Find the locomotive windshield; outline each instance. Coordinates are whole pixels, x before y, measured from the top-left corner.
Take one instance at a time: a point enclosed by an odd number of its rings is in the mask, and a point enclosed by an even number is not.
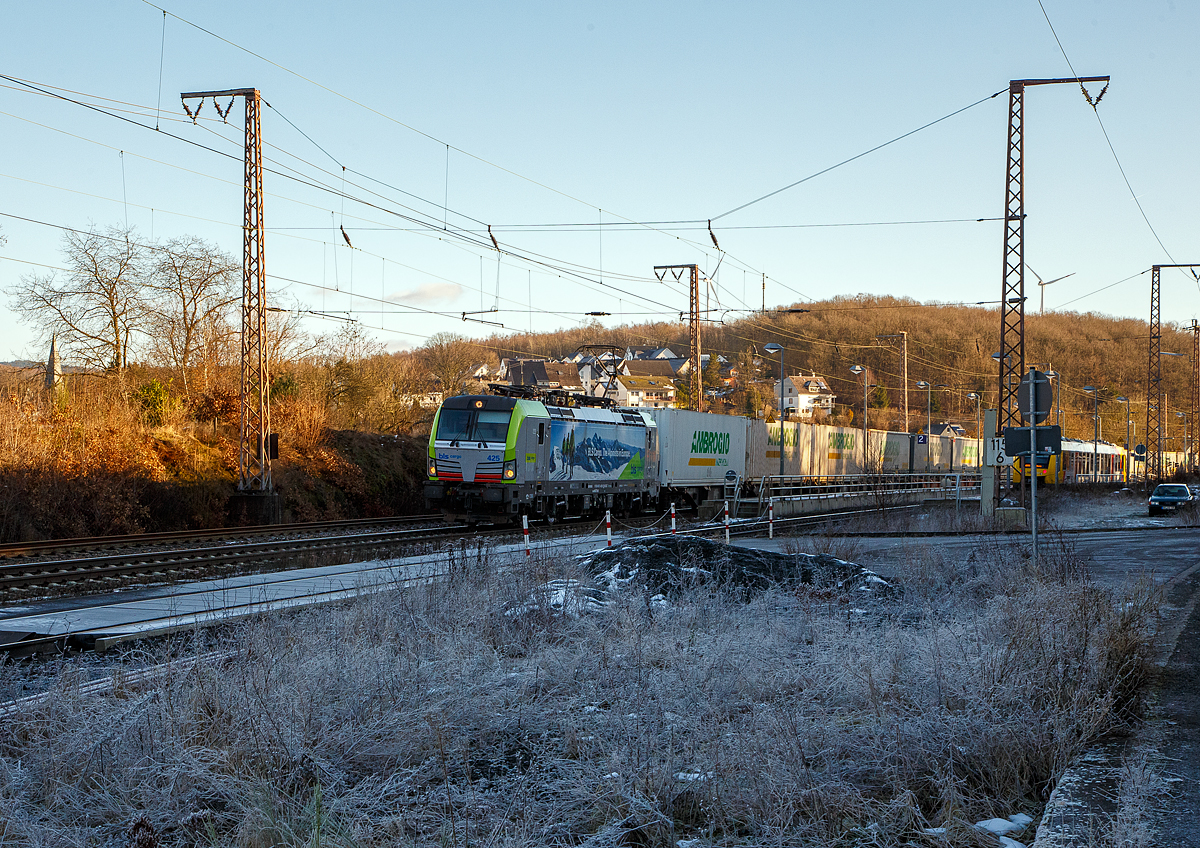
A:
[[[436,439],[443,440],[502,442],[506,440],[511,412],[507,410],[450,409],[443,407],[439,419]]]

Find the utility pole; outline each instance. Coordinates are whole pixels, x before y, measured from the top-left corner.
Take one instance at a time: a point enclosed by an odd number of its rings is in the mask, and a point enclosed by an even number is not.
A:
[[[685,270],[690,272],[689,326],[690,357],[692,364],[690,382],[693,408],[699,412],[704,412],[704,403],[702,377],[700,316],[699,275],[698,265],[692,264],[654,266],[654,272],[659,282],[664,281],[669,273],[676,281],[682,281]]]
[[[260,112],[261,97],[258,89],[244,88],[235,90],[187,92],[181,94],[185,111],[195,122],[205,99],[210,97],[222,118],[228,115],[236,98],[243,97],[245,101],[244,218],[240,417],[239,473],[238,490],[244,492],[272,493],[269,387],[266,336],[266,301],[261,133]],[[187,107],[188,99],[200,99],[194,112]],[[218,99],[229,98],[229,104],[222,110]]]
[[[1200,406],[1200,323],[1193,319],[1190,328],[1193,334],[1193,348],[1191,360],[1191,397],[1189,437],[1186,458],[1188,472],[1192,470],[1196,462],[1198,442],[1197,417]]]
[[[1023,106],[1026,87],[1053,84],[1083,84],[1089,82],[1108,82],[1109,76],[1071,78],[1010,80],[1010,95],[1005,198],[1005,231],[999,355],[999,392],[997,436],[1008,426],[1020,426],[1021,422],[1017,399],[1017,391],[1025,369],[1024,330],[1025,304],[1024,272],[1025,268],[1023,239],[1025,218],[1024,207],[1023,152],[1024,120]],[[1094,101],[1084,92],[1093,107],[1103,95],[1103,91]]]
[[[911,432],[909,425],[908,382],[907,331],[900,331],[899,333],[886,335],[879,335],[875,337],[880,340],[899,338],[902,340],[902,368],[903,402],[904,420],[905,432]]]

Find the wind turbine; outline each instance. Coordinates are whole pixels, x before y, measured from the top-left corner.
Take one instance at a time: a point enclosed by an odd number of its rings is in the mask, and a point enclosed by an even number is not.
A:
[[[1047,281],[1043,281],[1030,265],[1027,262],[1025,266],[1032,273],[1037,280],[1037,283],[1040,288],[1041,293],[1039,314],[1044,314],[1044,297],[1045,287],[1051,284],[1062,280],[1074,275],[1075,272]]]

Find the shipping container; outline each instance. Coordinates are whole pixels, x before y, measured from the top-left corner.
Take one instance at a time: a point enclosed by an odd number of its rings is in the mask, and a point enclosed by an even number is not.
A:
[[[646,409],[642,411],[657,423],[660,447],[658,477],[661,486],[671,488],[698,488],[717,489],[730,482],[745,478],[747,468],[748,434],[751,420],[740,416],[714,415],[679,409]]]

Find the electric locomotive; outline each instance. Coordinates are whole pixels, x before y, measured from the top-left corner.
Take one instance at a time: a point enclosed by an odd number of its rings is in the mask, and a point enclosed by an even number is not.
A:
[[[600,514],[608,508],[620,514],[637,512],[657,499],[657,428],[653,419],[636,411],[615,409],[603,399],[525,387],[491,386],[495,394],[458,396],[446,399],[435,415],[428,448],[428,480],[425,487],[426,504],[443,512],[447,519],[474,523],[482,520],[508,524],[523,515],[551,520],[566,515]]]

